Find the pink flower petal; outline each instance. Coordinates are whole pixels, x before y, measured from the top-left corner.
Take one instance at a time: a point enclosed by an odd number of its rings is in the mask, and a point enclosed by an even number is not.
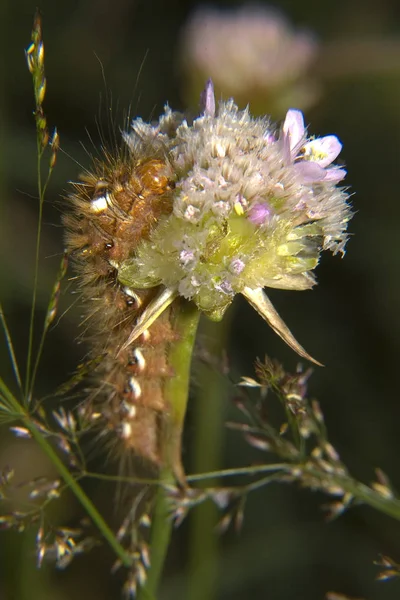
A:
[[[299,110],[293,109],[289,109],[286,116],[282,129],[284,137],[288,139],[289,146],[291,153],[295,149],[297,145],[301,142],[304,137],[305,131],[303,113]]]
[[[299,177],[303,183],[313,183],[325,180],[327,171],[315,162],[309,161],[302,161],[295,164],[294,167]]]
[[[255,203],[249,210],[249,219],[253,224],[258,225],[262,225],[268,220],[271,215],[271,211],[270,207],[266,204],[259,203]]]
[[[200,96],[200,107],[201,113],[206,116],[215,117],[215,99],[214,88],[213,83],[211,78],[209,78],[206,83],[205,87]]]
[[[236,257],[231,263],[229,268],[232,273],[236,275],[238,275],[242,272],[245,267],[245,263],[240,259]]]
[[[330,181],[334,183],[337,183],[344,179],[347,173],[348,172],[344,169],[338,168],[330,168],[332,169],[327,169],[326,172],[325,181]]]
[[[326,167],[334,161],[339,154],[342,148],[342,144],[336,136],[332,135],[329,135],[322,138],[319,138],[312,140],[305,144],[304,148],[305,154],[310,161],[318,163],[322,167]]]

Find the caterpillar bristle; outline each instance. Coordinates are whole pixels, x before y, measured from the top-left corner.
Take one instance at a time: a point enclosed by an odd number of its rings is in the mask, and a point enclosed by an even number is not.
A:
[[[66,248],[74,263],[85,313],[83,335],[90,345],[89,358],[102,356],[91,374],[92,388],[85,401],[89,411],[98,416],[97,428],[102,427],[104,436],[112,435],[112,445],[127,463],[126,454],[131,452],[154,465],[161,463],[160,438],[159,432],[164,414],[167,410],[163,395],[164,381],[174,375],[167,363],[167,346],[177,338],[169,321],[169,312],[165,311],[127,347],[126,342],[141,315],[159,293],[160,288],[132,289],[120,284],[116,266],[130,257],[139,243],[147,238],[159,219],[172,211],[171,193],[174,186],[173,175],[167,161],[159,150],[155,152],[149,148],[147,154],[137,155],[132,150],[117,152],[115,157],[105,150],[103,160],[93,159],[93,170],[84,172],[73,186],[73,190],[68,199],[71,209],[63,218],[66,229]]]

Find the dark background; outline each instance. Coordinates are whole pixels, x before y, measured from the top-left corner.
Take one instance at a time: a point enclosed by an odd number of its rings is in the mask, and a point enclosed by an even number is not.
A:
[[[368,483],[379,465],[399,486],[399,404],[400,296],[399,269],[400,169],[400,4],[394,0],[341,0],[330,2],[284,0],[271,4],[283,10],[292,23],[314,31],[322,47],[315,73],[323,91],[319,103],[305,112],[313,133],[335,133],[342,139],[355,216],[349,227],[352,234],[345,259],[325,255],[318,269],[319,286],[311,292],[271,292],[272,299],[300,342],[327,367],[316,370],[310,383],[311,393],[321,401],[332,441],[353,474]],[[49,124],[58,126],[62,148],[45,204],[41,273],[38,301],[39,319],[43,317],[63,246],[60,216],[66,201],[61,198],[69,183],[90,160],[81,143],[90,151],[100,138],[97,120],[107,139],[111,112],[117,133],[127,108],[146,119],[159,114],[166,100],[173,108],[185,110],[185,76],[179,69],[179,34],[196,2],[125,0],[76,0],[57,2],[42,1],[48,85],[45,108]],[[160,599],[229,599],[318,600],[331,590],[370,600],[399,598],[400,582],[377,583],[374,562],[382,552],[400,560],[399,524],[367,508],[355,508],[336,521],[326,524],[321,506],[326,501],[322,495],[284,486],[262,489],[249,498],[242,533],[225,535],[211,552],[207,539],[202,547],[189,521],[175,535],[160,595]],[[1,293],[22,365],[26,344],[33,271],[37,208],[35,140],[31,81],[22,51],[29,43],[35,3],[25,0],[2,0],[0,45],[0,279]],[[35,569],[33,533],[6,533],[0,536],[0,600],[118,599],[119,578],[109,575],[111,558],[105,550],[75,559],[69,570]],[[298,358],[238,299],[230,318],[228,351],[233,379],[253,374],[253,361],[267,352],[293,370]],[[68,311],[49,335],[38,382],[39,394],[48,393],[69,376],[84,352],[76,342],[80,314],[66,282],[61,307]],[[219,403],[219,410],[210,410],[210,419],[221,419],[220,466],[247,465],[259,455],[238,441],[239,434],[225,431],[222,421],[237,416],[228,401],[233,387],[227,383],[225,392],[212,401]],[[11,439],[4,429],[0,442],[0,467],[12,465],[23,480],[31,473],[52,473],[38,450],[28,442]],[[72,526],[82,513],[70,497],[56,509],[54,518]],[[189,471],[196,428],[196,408],[191,407],[184,450]],[[210,568],[218,572],[212,593],[202,594],[198,577]],[[92,489],[105,511],[107,488]],[[2,372],[7,370],[4,347],[0,354]],[[207,445],[208,440],[196,440],[197,448]],[[215,468],[215,458],[202,468]],[[214,335],[208,327],[204,337]]]

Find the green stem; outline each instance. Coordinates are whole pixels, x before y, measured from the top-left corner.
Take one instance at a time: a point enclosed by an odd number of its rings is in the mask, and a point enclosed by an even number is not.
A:
[[[36,241],[35,260],[35,264],[33,288],[29,327],[29,334],[27,354],[26,374],[25,381],[25,397],[27,402],[29,403],[31,394],[30,384],[31,378],[31,366],[33,343],[35,316],[37,293],[39,270],[40,247],[44,197],[42,188],[41,165],[41,160],[43,152],[41,146],[38,133],[37,136],[37,170],[38,182],[39,204],[39,211]]]
[[[219,368],[204,361],[196,367],[196,377],[200,383],[196,390],[194,406],[194,417],[195,429],[192,440],[193,453],[191,463],[193,472],[216,471],[222,462],[222,441],[225,430],[224,423],[224,413],[226,405],[227,381]],[[192,600],[214,600],[218,592],[217,584],[219,567],[218,556],[219,537],[215,535],[215,527],[220,516],[217,506],[211,502],[200,504],[190,515],[190,530],[189,559],[187,581],[191,588],[186,591]],[[216,324],[208,320],[203,320],[200,334],[204,344],[206,353],[214,360],[222,362],[233,312],[231,310],[221,323]],[[214,481],[208,481],[208,486],[218,486],[218,473]]]
[[[174,369],[175,375],[167,381],[165,388],[165,397],[170,409],[167,422],[164,429],[163,452],[164,465],[161,474],[161,484],[158,489],[152,521],[150,547],[151,565],[146,583],[139,591],[137,600],[146,600],[156,597],[157,589],[162,572],[168,548],[172,529],[166,485],[173,484],[178,480],[181,484],[185,486],[185,478],[181,460],[181,439],[188,398],[191,360],[200,313],[194,305],[180,299],[173,304],[171,320],[173,328],[178,337],[178,341],[172,344],[168,356],[169,364]]]
[[[105,481],[112,483],[119,483],[138,484],[150,486],[152,485],[154,486],[160,483],[160,479],[149,478],[145,478],[133,476],[114,475],[110,475],[106,474],[93,472],[84,470],[83,472],[83,476],[88,478],[100,480]]]
[[[186,478],[188,482],[202,481],[208,479],[243,476],[253,476],[257,474],[274,471],[288,470],[292,467],[286,463],[275,463],[277,464],[258,465],[254,466],[234,468],[207,472],[191,475]]]
[[[362,503],[366,504],[382,513],[387,515],[400,521],[400,500],[397,498],[386,497],[370,487],[346,475],[342,476],[335,474],[331,474],[332,483],[341,487],[346,492],[352,495],[354,498]],[[298,465],[307,473],[318,479],[325,480],[330,476],[322,472],[315,468],[306,467]]]
[[[20,392],[22,392],[23,388],[18,365],[16,358],[14,347],[9,329],[7,323],[3,310],[1,303],[0,304],[0,323],[2,326],[5,337],[11,363],[15,378]]]
[[[233,469],[228,469],[218,472],[203,473],[188,477],[188,481],[194,481],[211,478],[215,476],[221,477],[240,476],[252,476],[273,471],[272,475],[261,479],[246,487],[247,491],[252,491],[275,479],[279,482],[279,473],[285,473],[292,474],[297,471],[299,472],[297,478],[300,482],[303,475],[311,476],[322,483],[319,489],[323,492],[326,487],[326,481],[330,480],[332,485],[339,486],[346,492],[350,494],[359,502],[369,506],[384,514],[400,521],[400,499],[395,497],[386,497],[377,491],[361,482],[357,481],[348,475],[340,475],[336,473],[330,474],[322,471],[317,468],[301,463],[275,463],[277,464],[256,465],[256,466]]]

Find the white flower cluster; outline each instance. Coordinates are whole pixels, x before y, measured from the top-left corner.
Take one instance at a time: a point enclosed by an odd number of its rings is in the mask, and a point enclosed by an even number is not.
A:
[[[212,82],[208,81],[202,97],[203,113],[191,123],[167,108],[159,123],[152,126],[136,121],[126,141],[135,152],[151,145],[165,155],[176,178],[172,213],[159,220],[149,239],[143,241],[131,259],[120,266],[119,277],[123,283],[134,287],[162,285],[173,293],[194,301],[200,309],[215,319],[220,319],[236,293],[242,293],[262,312],[251,295],[265,287],[300,290],[309,288],[316,282],[312,270],[317,266],[321,249],[343,252],[347,237],[346,230],[351,214],[345,189],[336,186],[345,177],[345,171],[333,164],[342,147],[336,135],[308,140],[301,111],[289,110],[281,130],[276,130],[266,118],[253,119],[248,110],[240,111],[232,100],[221,104],[216,112]]]

